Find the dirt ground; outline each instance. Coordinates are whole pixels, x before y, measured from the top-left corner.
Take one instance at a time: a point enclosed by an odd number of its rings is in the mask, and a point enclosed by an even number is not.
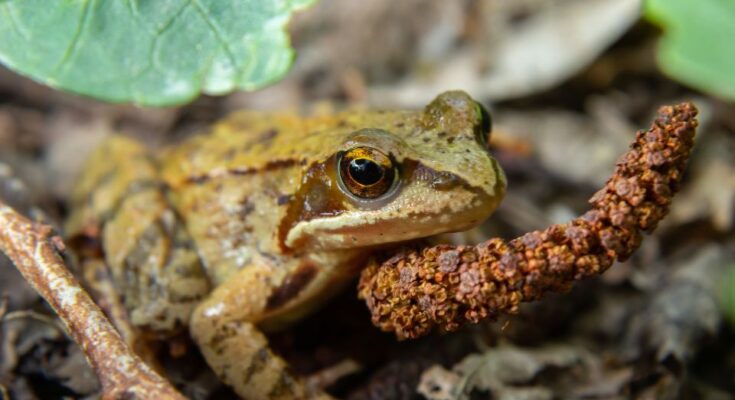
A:
[[[662,75],[655,62],[655,45],[660,31],[639,19],[635,1],[588,0],[456,1],[326,0],[298,15],[290,27],[298,56],[292,71],[284,80],[262,91],[200,98],[188,106],[165,109],[142,109],[125,105],[109,105],[55,91],[0,68],[0,158],[28,187],[21,192],[0,172],[0,193],[23,212],[36,204],[57,227],[66,215],[65,201],[86,154],[110,133],[122,131],[156,147],[177,142],[235,109],[286,109],[309,113],[349,107],[420,108],[442,90],[463,89],[488,105],[494,119],[494,135],[502,140],[495,154],[508,175],[509,187],[505,202],[480,229],[465,235],[448,235],[440,240],[477,241],[491,237],[513,238],[525,232],[568,220],[586,210],[586,200],[602,185],[637,129],[646,128],[658,106],[691,99],[700,110],[701,127],[682,191],[674,200],[670,215],[629,261],[615,265],[601,277],[580,284],[567,294],[551,296],[522,308],[520,314],[411,342],[401,342],[371,326],[368,312],[351,288],[309,319],[270,339],[298,373],[323,379],[331,393],[346,399],[441,399],[462,398],[523,399],[735,399],[735,105],[686,87]],[[0,365],[0,399],[97,398],[100,387],[82,355],[45,303],[32,291],[5,258],[0,256]],[[232,393],[217,382],[193,347],[177,358],[161,347],[162,362],[173,383],[192,399],[232,398]],[[565,38],[561,50],[554,38]]]

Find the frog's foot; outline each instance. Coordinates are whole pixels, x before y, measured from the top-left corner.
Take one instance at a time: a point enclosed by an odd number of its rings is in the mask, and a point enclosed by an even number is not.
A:
[[[199,305],[192,316],[191,325],[191,332],[207,362],[224,383],[232,387],[238,395],[247,400],[308,399],[332,399],[318,388],[311,387],[291,373],[286,362],[271,351],[266,338],[254,323],[262,313],[265,307],[264,300],[268,297],[263,295],[271,290],[267,271],[254,266],[248,266],[227,282],[216,289],[207,300]]]
[[[233,387],[237,394],[246,399],[330,399],[331,397],[316,388],[307,387],[304,381],[295,377],[289,372],[287,363],[270,350],[266,338],[253,323],[242,321],[231,321],[220,324],[209,322],[209,327],[205,329],[206,323],[193,325],[193,334],[208,363],[223,382]]]

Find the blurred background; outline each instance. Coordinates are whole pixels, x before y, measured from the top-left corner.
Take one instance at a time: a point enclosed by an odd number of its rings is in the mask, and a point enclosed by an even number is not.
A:
[[[694,11],[661,1],[617,0],[420,0],[323,0],[295,16],[289,27],[297,57],[291,72],[280,82],[253,93],[242,92],[220,97],[203,96],[187,106],[159,109],[107,104],[50,89],[0,67],[0,162],[0,195],[12,196],[19,209],[35,203],[56,223],[65,217],[65,199],[87,153],[107,135],[122,131],[156,147],[174,143],[239,108],[293,110],[308,114],[351,108],[420,108],[445,89],[463,89],[488,106],[494,119],[494,152],[509,177],[508,196],[497,213],[480,230],[443,239],[471,242],[497,236],[507,238],[568,220],[586,210],[586,200],[602,185],[637,130],[647,128],[658,106],[692,100],[700,110],[700,128],[682,192],[675,198],[670,214],[629,261],[616,265],[601,277],[577,286],[572,292],[525,306],[519,315],[466,328],[457,333],[401,343],[372,327],[367,312],[352,288],[311,319],[271,339],[298,372],[322,379],[336,395],[351,399],[423,399],[483,398],[500,399],[734,399],[735,391],[735,83],[735,7],[730,0],[696,2]],[[0,255],[0,293],[8,299],[0,325],[0,385],[13,398],[94,398],[98,386],[77,348],[65,337],[54,316]],[[204,371],[193,349],[182,360],[169,357],[166,365],[174,381],[192,398],[227,398],[231,395]],[[28,186],[22,191],[7,177],[11,172]]]

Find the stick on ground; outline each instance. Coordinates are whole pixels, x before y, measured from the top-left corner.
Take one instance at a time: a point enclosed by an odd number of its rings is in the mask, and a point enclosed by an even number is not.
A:
[[[58,254],[65,248],[61,240],[48,225],[33,222],[0,201],[0,250],[8,256],[31,286],[46,300],[60,317],[71,336],[79,344],[100,380],[104,399],[145,399],[174,400],[185,399],[171,385],[132,353],[101,311],[68,270]]]

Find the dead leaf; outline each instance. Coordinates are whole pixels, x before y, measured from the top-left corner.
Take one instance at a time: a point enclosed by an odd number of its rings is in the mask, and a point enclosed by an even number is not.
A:
[[[631,139],[630,133],[635,131],[621,115],[609,116],[615,110],[608,110],[607,116],[598,110],[598,114],[591,116],[558,109],[554,110],[529,112],[498,112],[497,125],[502,127],[504,132],[529,142],[535,151],[535,156],[547,170],[569,181],[597,186],[605,182],[618,156],[624,152]],[[610,123],[609,118],[615,118],[616,123]]]
[[[529,383],[542,369],[550,367],[568,367],[584,362],[584,353],[580,349],[567,346],[549,346],[539,349],[524,349],[506,345],[492,350],[481,355],[471,355],[455,366],[454,370],[460,372],[466,379],[468,385],[483,390],[493,390],[501,388],[509,384]]]
[[[650,276],[646,281],[639,278],[639,282],[648,281],[653,295],[641,312],[636,313],[627,330],[624,352],[631,358],[638,358],[650,352],[654,352],[658,362],[671,361],[678,363],[684,363],[692,359],[705,339],[715,334],[722,321],[723,316],[718,303],[718,285],[723,279],[726,272],[728,256],[722,248],[716,245],[709,245],[700,249],[691,256],[678,258],[675,263],[666,263],[666,268],[661,268],[661,273],[666,273],[665,277]]]
[[[641,0],[568,0],[550,3],[545,7],[539,7],[531,15],[516,24],[512,19],[515,15],[508,15],[507,30],[476,45],[489,47],[488,51],[475,51],[470,48],[461,48],[453,54],[443,54],[446,61],[424,79],[410,79],[401,84],[375,87],[371,91],[371,100],[377,104],[391,104],[416,107],[427,103],[437,92],[456,87],[471,89],[474,96],[495,101],[522,97],[553,87],[578,72],[598,57],[606,48],[623,34],[640,16]]]
[[[462,377],[458,374],[447,370],[439,365],[434,365],[422,373],[420,382],[416,390],[429,400],[453,400],[457,398],[456,389]]]
[[[423,372],[419,391],[430,400],[459,399],[468,399],[472,391],[489,391],[493,398],[508,400],[545,400],[555,398],[554,388],[539,384],[537,377],[544,371],[550,369],[568,369],[580,366],[589,366],[592,358],[583,348],[563,345],[548,345],[538,349],[520,348],[506,343],[481,354],[473,354],[466,357],[449,371],[439,366],[435,366]]]
[[[701,218],[709,219],[717,230],[721,232],[730,232],[735,222],[735,140],[732,135],[725,132],[711,132],[701,144],[692,162],[690,183],[685,187],[672,205],[671,214],[671,220],[681,224]]]

